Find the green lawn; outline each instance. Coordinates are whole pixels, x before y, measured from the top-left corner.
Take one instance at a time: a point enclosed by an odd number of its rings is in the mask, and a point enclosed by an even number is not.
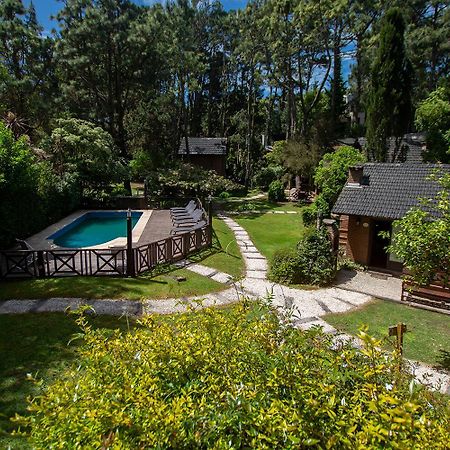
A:
[[[326,315],[325,320],[338,329],[345,331],[351,334],[357,334],[359,327],[364,324],[369,325],[369,333],[378,338],[386,339],[386,346],[392,348],[387,337],[389,326],[395,325],[399,322],[405,323],[409,329],[404,338],[404,356],[411,359],[445,367],[450,370],[450,316],[425,310],[409,307],[410,306],[375,299],[372,303],[348,313]]]
[[[179,269],[157,275],[153,278],[149,275],[132,278],[102,277],[74,277],[10,281],[0,283],[0,300],[13,299],[64,297],[77,297],[95,299],[107,298],[116,299],[128,299],[132,300],[174,298],[195,295],[201,295],[222,290],[225,286],[208,278],[183,269]],[[176,281],[177,276],[186,277],[186,281]]]
[[[276,214],[266,213],[257,215],[241,216],[234,218],[240,225],[246,229],[258,250],[265,256],[270,259],[278,248],[295,247],[302,235],[305,229],[300,214]]]
[[[235,279],[244,276],[245,266],[233,232],[222,220],[213,217],[213,227],[214,231],[213,240],[213,247],[204,251],[190,259],[204,265],[232,275]]]
[[[292,211],[301,212],[302,207],[299,203],[291,202],[272,202],[264,198],[259,199],[251,200],[241,200],[229,199],[221,201],[214,201],[220,209],[231,212],[236,211],[245,212],[245,210],[270,211]]]
[[[0,315],[0,448],[5,449],[9,448],[14,449],[29,448],[25,439],[11,437],[10,433],[15,426],[9,419],[16,413],[25,414],[27,405],[26,398],[39,393],[39,387],[27,379],[28,373],[49,383],[61,370],[64,365],[74,357],[74,348],[76,344],[67,345],[73,334],[79,332],[79,328],[75,323],[75,317],[63,314],[49,313],[40,314]],[[94,327],[127,329],[127,319],[107,316],[102,316],[89,319]],[[130,326],[135,326],[131,320]]]

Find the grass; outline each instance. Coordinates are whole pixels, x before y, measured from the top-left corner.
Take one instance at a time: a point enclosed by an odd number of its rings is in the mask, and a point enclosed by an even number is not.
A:
[[[369,333],[378,338],[384,339],[387,347],[392,348],[387,336],[389,326],[395,325],[399,322],[405,323],[409,329],[404,338],[404,357],[443,367],[450,371],[450,316],[425,310],[409,307],[409,306],[381,300],[375,300],[363,307],[347,313],[333,314],[326,315],[325,320],[338,329],[354,335],[358,333],[358,328],[364,324],[369,326]]]
[[[275,214],[265,213],[267,214],[239,216],[234,218],[240,225],[246,229],[258,250],[266,257],[271,259],[275,251],[280,248],[290,247],[294,247],[302,236],[305,230],[302,220],[300,215],[279,214]]]
[[[79,332],[79,328],[75,323],[75,317],[56,313],[35,314],[5,315],[0,317],[0,448],[8,448],[17,449],[30,448],[25,438],[21,437],[12,437],[10,433],[15,425],[9,420],[15,413],[26,414],[27,397],[37,395],[42,388],[27,379],[28,372],[44,380],[44,385],[52,380],[70,360],[74,359],[74,351],[76,344],[67,345],[73,334]],[[127,319],[107,316],[102,316],[89,319],[93,326],[97,328],[116,328],[127,329]]]
[[[211,249],[207,249],[190,259],[204,265],[218,270],[227,273],[237,279],[244,275],[245,267],[242,257],[233,232],[222,220],[213,217],[213,226],[214,232],[213,241],[213,245]]]
[[[302,207],[299,203],[293,202],[272,202],[264,198],[252,200],[232,199],[228,199],[223,201],[215,200],[215,203],[222,209],[230,212],[239,211],[243,213],[250,210],[261,211],[291,211],[300,212]],[[245,204],[245,210],[242,209]]]
[[[13,299],[42,299],[56,297],[77,297],[93,299],[100,299],[104,298],[115,299],[144,300],[148,298],[153,299],[176,298],[195,295],[201,295],[222,290],[225,286],[208,278],[183,269],[178,269],[152,277],[150,274],[133,278],[103,277],[73,277],[9,281],[1,282],[0,300]],[[185,277],[186,281],[177,281],[176,277]]]

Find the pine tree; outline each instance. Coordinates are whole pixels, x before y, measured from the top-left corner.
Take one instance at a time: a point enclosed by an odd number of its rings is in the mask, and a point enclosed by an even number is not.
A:
[[[37,22],[35,9],[32,1],[27,9],[21,0],[6,0],[0,3],[0,51],[2,67],[2,75],[0,79],[0,102],[6,112],[10,111],[16,117],[27,122],[32,127],[42,123],[45,119],[52,104],[52,94],[48,89],[50,81],[52,50],[53,43],[51,39],[44,39],[41,34],[43,29]]]
[[[379,36],[379,45],[375,60],[372,67],[371,76],[371,82],[368,95],[367,120],[367,145],[371,158],[375,161],[386,162],[388,158],[387,141],[390,136],[395,137],[395,145],[391,160],[395,161],[400,151],[402,137],[408,130],[411,123],[412,113],[411,97],[412,83],[412,67],[406,55],[404,41],[405,23],[400,9],[392,8],[385,14]]]

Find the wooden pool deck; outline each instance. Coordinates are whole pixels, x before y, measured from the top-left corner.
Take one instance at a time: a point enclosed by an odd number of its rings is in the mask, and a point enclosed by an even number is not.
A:
[[[169,210],[153,210],[152,214],[147,223],[137,243],[137,247],[138,246],[161,240],[170,237],[170,233],[172,229],[172,223]]]

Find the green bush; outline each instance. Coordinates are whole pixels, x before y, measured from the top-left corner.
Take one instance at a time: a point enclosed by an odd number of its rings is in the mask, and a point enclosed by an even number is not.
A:
[[[176,162],[166,168],[161,168],[151,173],[147,179],[147,186],[150,196],[154,198],[183,196],[187,197],[195,195],[202,197],[208,196],[209,194],[216,195],[224,191],[230,192],[239,190],[241,186],[219,175],[215,171],[209,170],[205,170],[197,166],[180,162]]]
[[[297,249],[299,256],[303,284],[325,285],[331,282],[335,275],[336,261],[332,251],[332,246],[326,229],[321,228],[304,237],[297,245]]]
[[[281,250],[275,253],[270,264],[269,278],[274,281],[282,283],[289,283],[319,285],[325,285],[331,282],[335,274],[335,258],[332,252],[331,242],[325,229],[314,230],[303,238],[297,245],[297,249]]]
[[[231,195],[226,191],[221,192],[218,196],[221,199],[226,199],[230,198]]]
[[[284,325],[289,317],[281,318],[262,303],[247,302],[225,309],[210,308],[201,312],[163,317],[151,316],[142,320],[142,327],[131,332],[95,330],[82,323],[84,344],[79,347],[77,360],[60,374],[42,395],[30,404],[30,416],[19,421],[31,435],[31,446],[36,449],[71,448],[239,449],[350,448],[372,449],[391,448],[442,449],[448,445],[448,400],[410,384],[411,378],[397,369],[398,360],[380,350],[382,344],[362,332],[363,349],[359,350],[346,345],[333,349],[331,336],[323,335],[318,329],[303,332]]]
[[[238,212],[257,211],[261,209],[261,206],[258,204],[254,202],[248,201],[249,202],[245,202],[239,203],[235,209]]]
[[[321,193],[321,204],[317,206],[324,214],[329,212],[336,201],[346,182],[348,177],[348,171],[351,166],[364,163],[366,159],[362,152],[350,146],[341,146],[333,152],[325,154],[319,163],[315,171],[314,180]]]
[[[70,212],[79,205],[80,193],[77,176],[69,173],[58,175],[53,171],[50,163],[39,161],[33,153],[28,139],[24,136],[18,139],[14,138],[13,133],[0,121],[0,249],[9,247],[14,244],[14,238],[25,238],[36,232]]]
[[[259,187],[265,191],[268,190],[270,185],[273,181],[278,180],[283,176],[285,170],[282,166],[278,165],[268,165],[268,166],[260,168],[253,178],[253,184]]]
[[[278,180],[274,180],[276,181],[271,182],[269,187],[268,194],[268,200],[276,202],[285,200],[285,196],[284,187],[282,182]]]
[[[291,284],[300,283],[302,277],[300,271],[300,259],[297,251],[294,249],[287,248],[289,249],[278,249],[274,254],[270,262],[269,277],[271,280],[282,283]]]
[[[302,218],[304,225],[309,226],[310,226],[316,223],[317,219],[318,210],[317,209],[317,204],[313,203],[308,206],[304,207],[302,211]]]

